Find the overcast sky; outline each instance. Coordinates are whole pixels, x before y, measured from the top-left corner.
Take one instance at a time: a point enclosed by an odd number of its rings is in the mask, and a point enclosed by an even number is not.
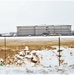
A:
[[[48,25],[67,25],[65,24],[70,25],[68,24],[72,25],[72,31],[74,28],[73,24],[74,26],[74,1],[0,1],[0,33],[12,32],[16,32],[16,26],[35,25],[47,24]]]

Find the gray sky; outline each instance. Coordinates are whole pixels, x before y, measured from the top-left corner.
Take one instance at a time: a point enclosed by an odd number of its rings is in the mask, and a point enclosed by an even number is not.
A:
[[[52,24],[55,25],[61,25],[66,24],[64,25],[72,24],[72,30],[74,30],[74,25],[73,27],[74,23],[74,1],[0,1],[0,33],[13,32],[17,31],[16,30],[16,26],[20,26],[18,25],[22,26],[27,25],[25,26],[30,25],[39,25],[43,24],[52,25]]]

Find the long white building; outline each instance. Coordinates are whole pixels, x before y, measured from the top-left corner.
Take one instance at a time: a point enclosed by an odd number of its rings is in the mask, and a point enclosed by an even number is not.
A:
[[[71,25],[51,25],[39,26],[35,25],[37,26],[17,26],[17,36],[25,36],[32,35],[33,37],[33,35],[37,36],[44,35],[70,35],[71,33]]]

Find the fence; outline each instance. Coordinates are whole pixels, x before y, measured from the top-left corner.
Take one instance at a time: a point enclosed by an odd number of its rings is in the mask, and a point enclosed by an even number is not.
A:
[[[31,55],[29,54],[33,51],[38,51],[47,50],[45,51],[49,50],[50,52],[50,50],[54,52],[52,53],[55,53],[57,57],[58,61],[57,65],[61,66],[59,65],[64,64],[68,64],[66,63],[71,64],[67,62],[63,59],[64,55],[66,58],[66,56],[68,57],[66,53],[64,54],[62,54],[62,51],[66,51],[66,49],[68,53],[69,51],[70,56],[74,56],[74,52],[72,51],[74,48],[74,37],[72,36],[65,36],[67,37],[63,36],[51,36],[47,37],[49,36],[45,36],[39,37],[40,36],[36,37],[31,36],[29,37],[0,37],[0,61],[2,64],[3,65],[22,65],[23,62],[25,64],[24,60],[27,59],[29,59],[31,62],[36,64],[37,62],[30,59],[33,59],[33,57],[29,58],[25,57],[27,52],[27,55]],[[69,62],[73,63],[74,62],[73,60],[71,61]],[[34,53],[34,56],[36,56],[36,53]],[[19,62],[16,61],[19,60]],[[17,55],[19,54],[20,56]],[[73,59],[73,57],[71,58]]]

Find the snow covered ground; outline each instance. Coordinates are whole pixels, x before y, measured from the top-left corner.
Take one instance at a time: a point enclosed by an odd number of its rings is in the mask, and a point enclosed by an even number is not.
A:
[[[22,65],[20,66],[18,66],[16,68],[15,64],[11,65],[1,66],[0,69],[0,74],[74,74],[74,48],[62,47],[61,48],[62,52],[61,53],[61,60],[63,60],[63,63],[62,61],[61,66],[59,66],[58,55],[57,57],[58,53],[58,47],[54,46],[57,48],[54,50],[47,50],[49,49],[39,51],[38,49],[37,51],[35,50],[31,51],[30,54],[26,54],[24,57],[25,52],[23,50],[14,56],[16,62],[20,64],[22,63]],[[33,58],[33,60],[38,62],[36,63],[32,61],[31,60],[32,56]]]
[[[35,50],[29,51],[28,47],[25,47],[25,50],[21,49],[23,50],[20,50],[20,52],[14,55],[14,61],[10,59],[11,60],[10,64],[6,64],[6,66],[0,66],[0,74],[4,74],[8,75],[15,74],[13,75],[22,74],[24,75],[25,74],[53,74],[51,75],[56,74],[62,74],[67,75],[74,74],[74,48],[70,48],[66,46],[61,46],[60,48],[61,52],[60,53],[61,55],[60,60],[61,58],[60,65],[59,67],[59,56],[58,58],[59,53],[59,51],[58,53],[59,47],[57,46],[53,46],[54,50],[50,49],[49,51],[49,49],[39,50]],[[47,36],[43,36],[41,37],[23,37],[23,39],[30,40],[32,39],[33,41],[33,39],[39,41],[47,38],[47,42],[49,38],[50,40],[54,38],[53,36],[49,37]],[[60,36],[60,37],[62,38],[61,41],[74,41],[74,37],[72,36],[65,36],[67,37],[63,36]],[[22,39],[22,37],[14,37],[16,38],[12,37],[5,37],[8,39]],[[56,36],[55,37],[58,41],[58,38],[59,36]],[[63,38],[69,38],[64,40],[63,40]],[[4,59],[0,59],[2,62],[3,60]],[[70,40],[68,39],[71,38]]]

